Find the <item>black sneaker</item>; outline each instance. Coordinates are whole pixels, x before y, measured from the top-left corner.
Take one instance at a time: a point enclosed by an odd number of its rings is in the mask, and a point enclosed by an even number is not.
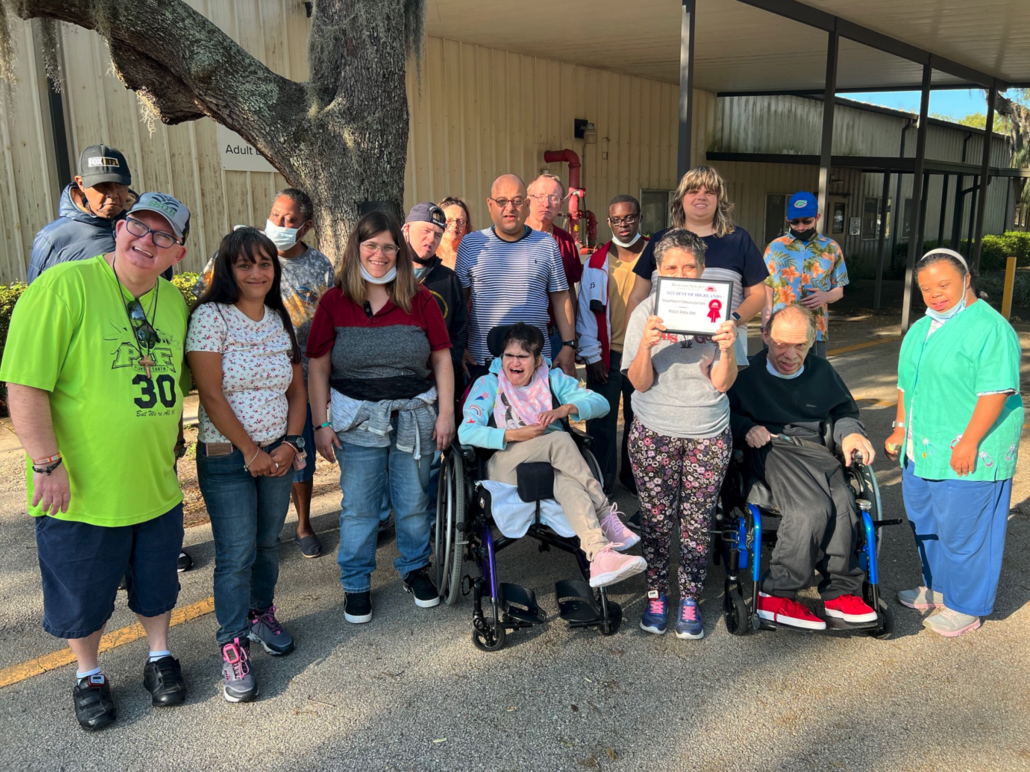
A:
[[[73,692],[76,717],[82,728],[88,731],[95,731],[103,728],[113,723],[116,718],[116,711],[111,696],[110,685],[103,673],[84,677],[78,681]]]
[[[144,686],[152,696],[152,705],[156,707],[166,707],[182,704],[186,698],[186,686],[183,678],[179,661],[169,655],[154,661],[148,661],[144,668]]]
[[[345,617],[346,621],[357,624],[366,623],[370,621],[372,617],[372,610],[369,591],[355,593],[346,592],[345,603]]]
[[[179,553],[177,561],[177,571],[180,573],[188,571],[193,567],[193,560],[188,553],[183,550]]]
[[[430,608],[439,605],[440,599],[437,589],[428,575],[429,566],[407,573],[403,578],[405,590],[413,595],[416,606],[423,608]]]

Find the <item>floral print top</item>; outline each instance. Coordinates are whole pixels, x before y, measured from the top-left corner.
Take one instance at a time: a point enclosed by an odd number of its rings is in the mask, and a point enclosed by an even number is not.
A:
[[[264,318],[254,322],[233,305],[207,303],[198,307],[191,316],[185,346],[187,352],[213,352],[222,354],[222,391],[236,416],[253,441],[260,443],[276,440],[286,433],[288,409],[286,393],[293,379],[293,367],[290,359],[292,348],[291,341],[278,314],[265,306]],[[229,441],[216,428],[201,403],[199,411],[199,440],[206,443]]]
[[[791,303],[797,303],[813,288],[828,292],[837,286],[846,286],[849,282],[843,254],[839,245],[832,239],[818,234],[808,242],[803,242],[788,234],[771,242],[766,249],[764,257],[770,274],[765,284],[773,289],[773,313]],[[828,341],[828,317],[827,304],[813,310],[816,319],[817,340]]]

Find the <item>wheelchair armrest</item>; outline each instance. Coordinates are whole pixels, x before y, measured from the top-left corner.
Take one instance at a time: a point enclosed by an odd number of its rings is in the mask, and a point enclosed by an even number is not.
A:
[[[593,442],[593,438],[585,432],[569,424],[568,423],[567,429],[579,449],[591,449]]]
[[[735,448],[732,452],[732,458],[733,462],[739,465],[744,463],[744,453],[743,449],[739,448]]]
[[[462,445],[456,435],[451,444],[451,451],[455,453],[467,461],[474,461],[476,456],[476,450],[474,446],[468,446]]]

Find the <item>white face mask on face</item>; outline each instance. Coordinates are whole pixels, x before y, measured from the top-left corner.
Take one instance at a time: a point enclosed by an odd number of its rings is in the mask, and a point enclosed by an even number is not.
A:
[[[359,269],[364,280],[370,283],[380,285],[387,284],[395,280],[397,275],[396,265],[388,271],[383,277],[377,278],[367,271],[363,264]]]
[[[297,243],[298,239],[299,228],[288,228],[275,225],[269,218],[266,222],[265,234],[273,243],[279,251],[285,251],[291,248]]]
[[[641,233],[640,235],[639,230],[629,242],[622,242],[613,232],[612,241],[618,246],[624,248],[630,248],[638,241],[642,238]]]

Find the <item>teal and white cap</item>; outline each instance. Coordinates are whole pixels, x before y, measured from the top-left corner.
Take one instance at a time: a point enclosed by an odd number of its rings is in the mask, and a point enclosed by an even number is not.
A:
[[[189,234],[190,226],[190,213],[187,207],[177,199],[169,194],[149,192],[143,194],[130,210],[129,214],[144,211],[149,211],[159,214],[168,221],[177,237],[184,242]]]

